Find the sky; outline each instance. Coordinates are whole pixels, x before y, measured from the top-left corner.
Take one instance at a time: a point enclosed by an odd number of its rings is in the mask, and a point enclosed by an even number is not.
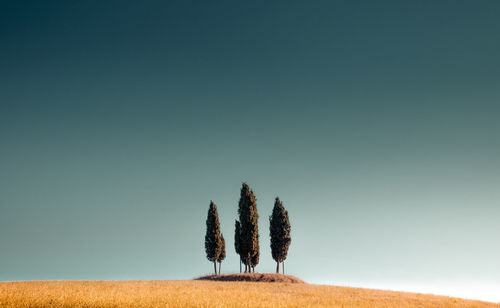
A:
[[[279,196],[289,213],[293,237],[284,270],[312,283],[368,287],[450,295],[500,302],[500,18],[500,1],[438,1],[0,1],[0,280],[56,280],[188,279],[212,272],[204,251],[205,220],[211,199],[216,203],[228,254],[221,271],[228,273],[240,270],[234,247],[234,226],[242,181],[249,183],[258,201],[261,258],[255,271],[272,272],[276,268],[269,249],[269,220],[275,196]]]

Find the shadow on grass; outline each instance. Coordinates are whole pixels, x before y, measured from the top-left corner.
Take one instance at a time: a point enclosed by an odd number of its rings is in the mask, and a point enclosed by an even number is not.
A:
[[[224,281],[238,281],[261,282],[270,282],[293,283],[305,283],[304,281],[296,277],[291,275],[287,275],[270,273],[237,273],[233,274],[213,275],[202,276],[194,279],[197,280]]]

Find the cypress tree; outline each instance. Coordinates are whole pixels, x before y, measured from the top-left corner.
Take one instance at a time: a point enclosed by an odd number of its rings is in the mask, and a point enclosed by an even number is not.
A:
[[[255,257],[259,252],[258,216],[256,200],[253,192],[246,183],[242,183],[238,212],[239,216],[239,221],[241,225],[240,248],[240,253],[241,259],[245,265],[245,272],[249,272],[256,265],[252,265],[252,257],[255,262]]]
[[[225,241],[225,240],[222,234],[221,235],[221,239],[222,243],[221,252],[219,256],[217,262],[218,260],[219,266],[219,276],[221,273],[221,265],[222,261],[226,258]]]
[[[216,276],[217,274],[217,270],[216,263],[221,253],[223,244],[221,235],[218,215],[217,208],[214,202],[211,200],[208,212],[206,223],[207,228],[205,238],[205,248],[206,256],[208,260],[214,262],[214,270]]]
[[[234,240],[235,246],[235,250],[239,257],[240,261],[240,274],[241,272],[241,264],[240,245],[240,240],[241,226],[239,222],[239,221],[236,220],[235,223],[235,235]]]
[[[291,242],[291,236],[290,238],[291,229],[288,214],[279,198],[276,197],[274,206],[272,214],[269,219],[270,219],[270,226],[271,248],[273,258],[277,263],[276,273],[279,273],[279,263],[284,261],[286,259],[289,246]],[[283,275],[284,273],[284,263],[283,265]]]

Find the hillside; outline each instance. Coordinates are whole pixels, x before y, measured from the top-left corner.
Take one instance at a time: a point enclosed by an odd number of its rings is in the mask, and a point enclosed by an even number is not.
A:
[[[303,283],[230,282],[196,280],[192,281],[54,281],[0,282],[0,307],[444,307],[500,307],[496,304],[438,296],[355,288],[314,285]]]

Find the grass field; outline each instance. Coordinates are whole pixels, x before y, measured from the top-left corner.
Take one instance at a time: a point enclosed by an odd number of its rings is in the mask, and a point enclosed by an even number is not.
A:
[[[354,288],[316,285],[300,283],[236,282],[193,280],[195,281],[53,281],[7,282],[0,283],[0,307],[495,307],[500,308],[500,304],[496,304],[439,296]]]

